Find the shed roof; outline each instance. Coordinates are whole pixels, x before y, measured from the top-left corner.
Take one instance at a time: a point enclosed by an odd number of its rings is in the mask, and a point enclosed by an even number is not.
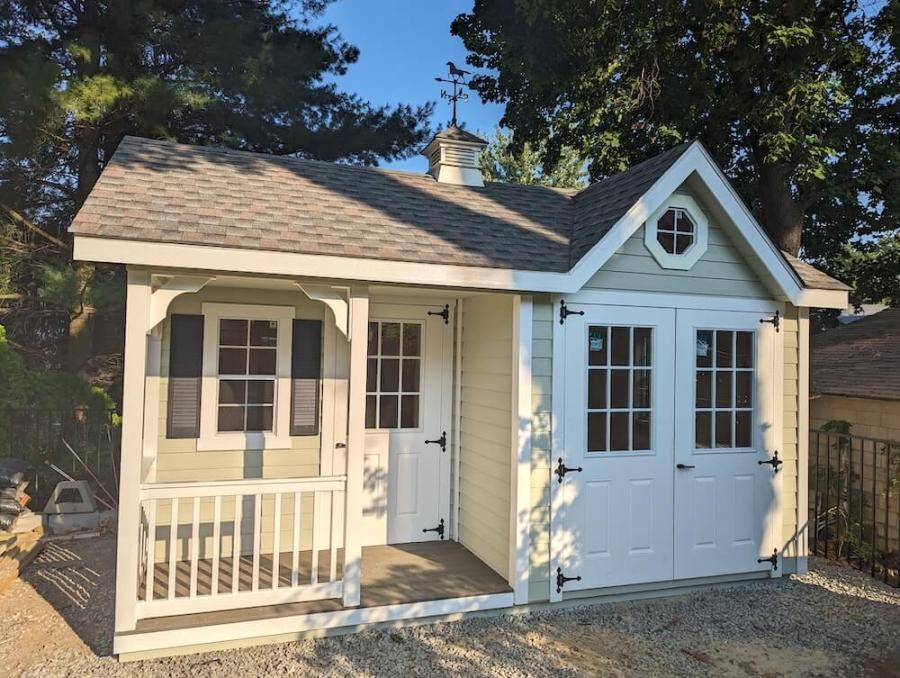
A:
[[[891,308],[842,326],[814,335],[810,341],[811,364],[810,390],[813,395],[841,395],[864,398],[900,400],[900,308]]]
[[[602,239],[648,189],[677,161],[691,144],[683,144],[579,191],[538,186],[488,182],[483,187],[459,186],[439,182],[427,175],[129,137],[123,139],[70,228],[77,235],[153,242],[219,246],[273,251],[542,272],[567,272]],[[844,285],[794,258],[787,259],[806,287],[821,289],[847,289]]]

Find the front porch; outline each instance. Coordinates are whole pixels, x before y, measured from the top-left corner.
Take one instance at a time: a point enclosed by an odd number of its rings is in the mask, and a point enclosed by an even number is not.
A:
[[[449,540],[406,544],[363,547],[360,609],[500,594],[511,594],[512,590],[507,581],[458,543]],[[140,620],[135,630],[136,634],[225,624],[241,621],[257,621],[346,610],[338,599],[319,600]],[[209,595],[212,589],[212,563],[206,559],[199,562],[198,595]],[[176,587],[184,595],[190,588],[190,562],[181,561],[177,564]],[[249,556],[240,560],[239,577],[242,588],[249,589],[253,578],[253,561]],[[272,587],[272,557],[260,558],[259,577],[260,587]],[[219,592],[231,591],[232,561],[227,558],[220,565]],[[168,583],[168,565],[157,566],[155,596],[166,598]],[[319,578],[326,581],[329,577],[331,551],[323,551],[318,556]],[[311,551],[301,552],[300,565],[302,576],[308,576],[312,555]],[[290,586],[291,568],[281,565],[279,569],[281,586]],[[342,570],[343,548],[337,551],[337,572]]]
[[[280,633],[301,633],[510,607],[528,600],[527,504],[530,490],[530,304],[519,296],[446,290],[311,284],[281,277],[185,276],[175,271],[130,271],[128,292],[120,522],[119,527],[115,651],[123,656],[209,642],[233,642]],[[234,429],[234,401],[247,412]]]

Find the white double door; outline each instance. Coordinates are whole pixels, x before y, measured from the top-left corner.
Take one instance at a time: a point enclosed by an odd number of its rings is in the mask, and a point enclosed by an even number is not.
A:
[[[363,545],[395,544],[440,539],[439,527],[443,519],[444,538],[448,537],[450,493],[450,428],[452,385],[452,318],[433,314],[444,305],[397,304],[371,303],[367,354],[366,429],[364,464]]]
[[[586,589],[772,569],[769,562],[759,562],[776,548],[781,478],[767,462],[773,454],[775,397],[774,326],[760,322],[765,313],[713,312],[657,308],[569,305],[585,312],[583,316],[570,315],[564,323],[565,377],[563,435],[565,467],[582,469],[554,476],[553,539],[556,564],[565,576],[582,578],[564,583],[565,590]]]

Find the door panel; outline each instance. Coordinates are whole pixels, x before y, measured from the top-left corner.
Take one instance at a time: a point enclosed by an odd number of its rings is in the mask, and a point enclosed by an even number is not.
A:
[[[768,570],[771,564],[757,560],[770,556],[777,546],[780,519],[780,476],[768,465],[758,465],[772,456],[777,424],[775,417],[775,334],[773,326],[761,324],[759,313],[678,311],[677,323],[676,394],[689,394],[675,399],[675,462],[681,467],[675,471],[675,579]]]
[[[565,465],[584,469],[566,474],[555,503],[562,515],[563,534],[556,535],[559,565],[567,575],[581,575],[581,581],[568,581],[566,591],[671,579],[673,574],[672,495],[673,438],[672,417],[675,311],[668,309],[647,309],[584,305],[585,316],[568,316],[565,329],[565,410],[564,415]]]
[[[439,538],[436,532],[422,532],[449,518],[449,449],[443,453],[439,445],[424,443],[428,439],[437,439],[450,428],[452,326],[439,317],[427,316],[433,306],[373,303],[370,308],[367,391],[363,529],[364,545],[405,543]]]

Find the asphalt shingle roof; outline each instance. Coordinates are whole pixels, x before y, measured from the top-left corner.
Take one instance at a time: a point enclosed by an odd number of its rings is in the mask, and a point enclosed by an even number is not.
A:
[[[811,365],[810,392],[816,395],[839,395],[868,398],[900,400],[900,308],[891,308],[842,326],[812,336],[810,342]]]
[[[144,241],[208,245],[275,251],[563,273],[581,259],[690,146],[685,143],[580,191],[534,186],[487,182],[483,188],[438,183],[432,176],[208,147],[192,146],[125,136],[70,228],[77,235]],[[806,286],[840,290],[846,287],[796,259],[788,259]]]

